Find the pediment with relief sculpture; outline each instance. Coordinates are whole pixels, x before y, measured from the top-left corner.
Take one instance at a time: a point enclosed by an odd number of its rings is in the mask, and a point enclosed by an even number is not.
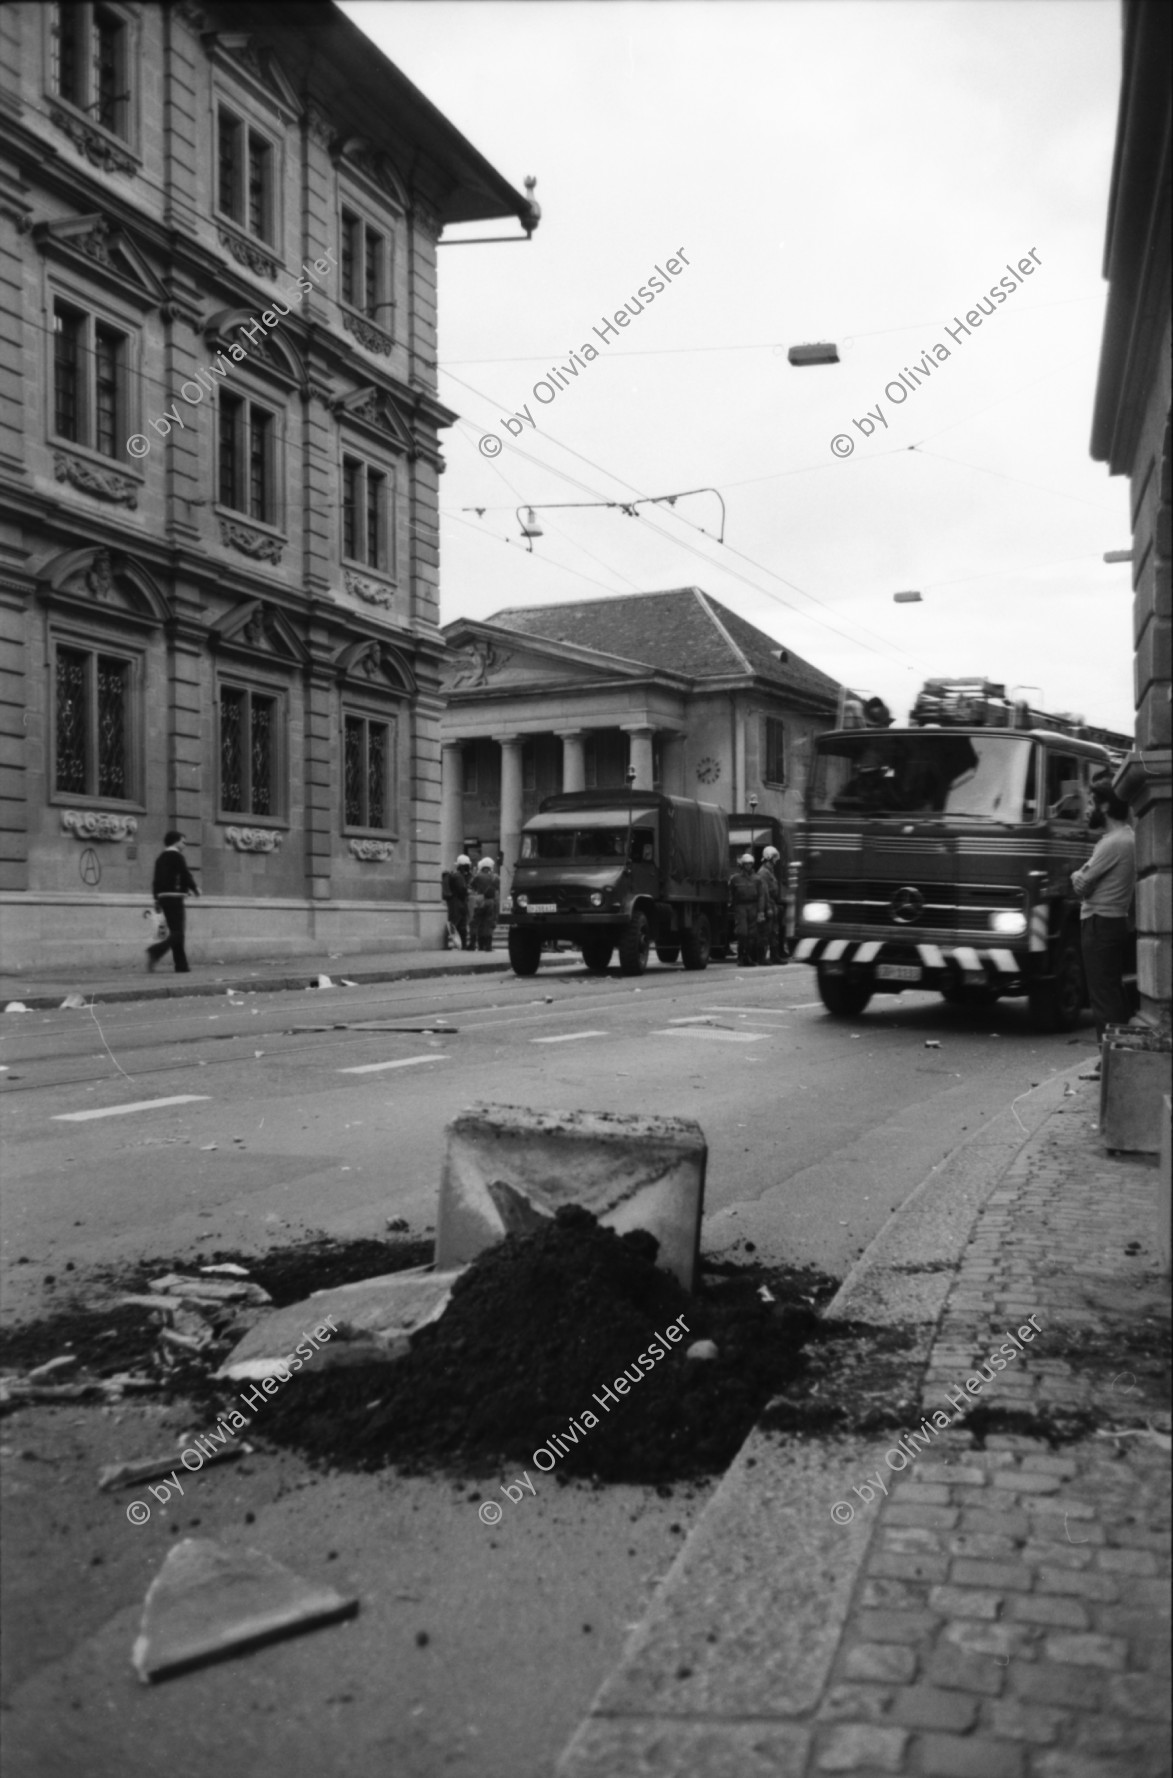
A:
[[[545,687],[558,683],[570,686],[595,684],[602,678],[645,678],[648,670],[640,664],[601,654],[586,659],[587,651],[553,643],[535,645],[534,639],[496,631],[490,634],[477,630],[454,629],[446,633],[448,648],[442,668],[442,690],[448,694],[470,694],[482,689]]]

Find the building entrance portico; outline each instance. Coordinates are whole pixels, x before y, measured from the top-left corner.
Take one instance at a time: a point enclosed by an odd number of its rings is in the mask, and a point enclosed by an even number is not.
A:
[[[663,592],[505,611],[488,621],[458,620],[443,629],[449,650],[443,685],[447,703],[442,723],[442,850],[446,867],[461,851],[500,859],[503,895],[508,893],[524,824],[548,795],[627,786],[699,799],[734,813],[753,796],[761,813],[794,822],[799,813],[811,736],[833,725],[839,687],[831,679],[694,587]]]

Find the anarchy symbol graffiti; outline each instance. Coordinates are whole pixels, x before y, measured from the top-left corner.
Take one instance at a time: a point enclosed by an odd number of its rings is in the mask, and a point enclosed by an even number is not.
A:
[[[101,867],[98,855],[94,848],[89,847],[82,852],[79,862],[79,871],[82,882],[88,886],[95,886],[101,881]]]

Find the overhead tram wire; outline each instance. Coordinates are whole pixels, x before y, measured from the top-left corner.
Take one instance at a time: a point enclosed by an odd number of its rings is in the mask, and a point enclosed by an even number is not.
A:
[[[850,634],[838,625],[814,612],[807,612],[768,588],[760,586],[733,568],[716,561],[690,543],[660,528],[644,517],[643,522],[657,535],[745,585],[760,596],[770,599],[802,618],[818,624],[855,646],[863,647],[869,652],[896,657],[923,667],[924,663],[897,644],[892,643],[861,625],[855,634]],[[792,583],[772,569],[725,542],[720,547],[824,610],[829,609],[825,601]],[[597,472],[619,482],[640,499],[650,499],[620,476],[564,443],[546,431],[543,436],[558,448],[565,451]],[[573,476],[523,451],[516,451],[517,455],[596,499],[602,498],[597,489],[591,488]],[[686,519],[672,507],[670,516],[714,542],[711,534]],[[495,405],[485,393],[462,379],[451,378],[480,399]],[[878,647],[864,639],[871,635]]]
[[[771,341],[655,349],[632,349],[624,351],[608,351],[607,358],[686,355],[739,351],[783,350],[781,342]],[[430,368],[449,372],[450,365],[464,367],[487,364],[550,362],[559,356],[557,351],[549,353],[462,360],[432,361]],[[840,330],[840,337],[852,340],[881,337],[941,325],[937,317],[887,328],[860,331],[850,327]],[[1071,306],[1101,299],[1098,291],[1088,296],[1032,305],[1019,311],[1021,317],[1059,306]]]

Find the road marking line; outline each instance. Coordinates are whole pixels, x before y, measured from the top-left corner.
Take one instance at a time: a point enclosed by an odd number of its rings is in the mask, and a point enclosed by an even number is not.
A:
[[[723,1030],[703,1027],[689,1026],[690,1027],[661,1030],[652,1034],[740,1043],[745,1043],[764,1040],[766,1032],[755,1033]]]
[[[766,1014],[770,1016],[781,1016],[794,1009],[788,1006],[779,1008],[760,1007],[743,1004],[739,1006],[713,1006],[705,1008],[705,1012],[728,1012],[743,1015],[750,1013],[757,1015]]]
[[[602,1037],[608,1035],[606,1031],[591,1030],[587,1031],[535,1038],[529,1040],[533,1043],[549,1044],[580,1040],[588,1038]]]
[[[822,1001],[818,1001],[807,1003],[801,1003],[793,1006],[788,1010],[808,1010],[818,1008],[823,1005]]]
[[[450,1059],[447,1055],[437,1054],[436,1055],[418,1056],[339,1069],[335,1071],[344,1074],[364,1074]]]
[[[211,1099],[209,1095],[179,1095],[152,1100],[130,1103],[109,1108],[80,1111],[67,1114],[55,1114],[51,1121],[84,1121]]]

